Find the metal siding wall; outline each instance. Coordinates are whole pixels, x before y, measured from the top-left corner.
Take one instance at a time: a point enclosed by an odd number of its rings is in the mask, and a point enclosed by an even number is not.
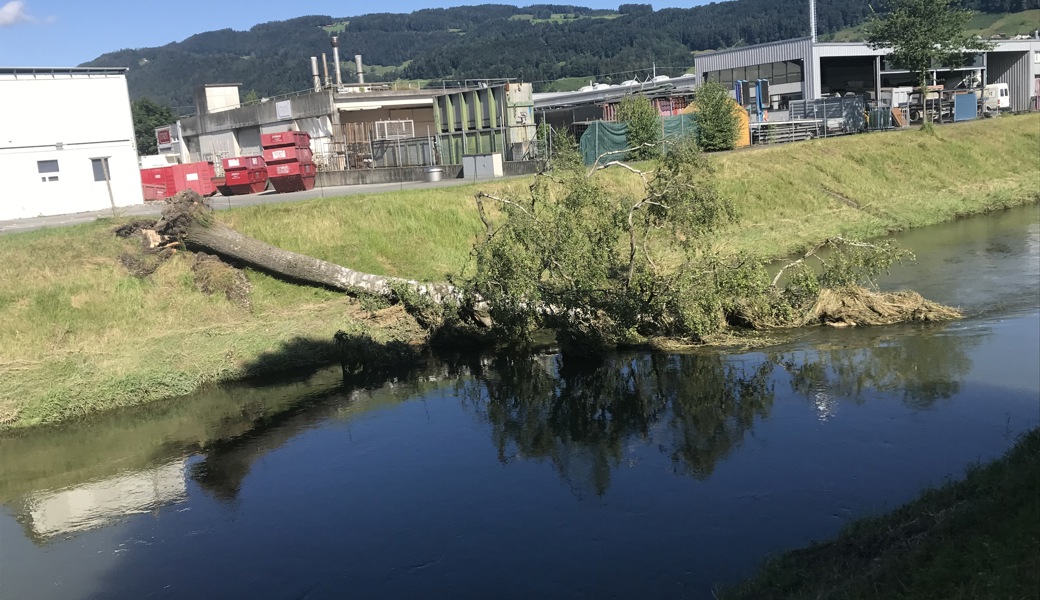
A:
[[[803,97],[808,99],[818,97],[812,94],[814,79],[818,70],[814,61],[812,43],[809,38],[755,46],[733,51],[695,56],[695,71],[699,83],[703,81],[705,74],[709,72],[783,61],[802,60],[803,66],[803,80],[802,89]],[[818,82],[814,88],[818,89]]]
[[[988,83],[1005,83],[1009,85],[1010,103],[1012,111],[1023,111],[1029,109],[1029,99],[1033,83],[1029,80],[1031,52],[991,52],[988,56],[988,68],[987,79]]]

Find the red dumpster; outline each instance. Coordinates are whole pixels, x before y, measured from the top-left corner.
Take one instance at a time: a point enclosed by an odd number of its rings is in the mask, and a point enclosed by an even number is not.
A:
[[[261,192],[266,189],[268,178],[268,174],[266,169],[260,170],[251,170],[237,170],[225,172],[225,186],[235,195],[252,194]]]
[[[280,193],[309,190],[314,188],[315,182],[316,166],[312,163],[289,162],[280,164],[268,165],[267,172],[270,181],[275,189]]]
[[[313,156],[309,147],[295,147],[289,146],[287,147],[265,148],[263,151],[263,159],[269,164],[292,162],[308,163],[313,162]]]
[[[287,131],[289,132],[279,132],[262,134],[261,139],[261,144],[264,149],[276,147],[282,147],[289,146],[291,147],[310,148],[310,138],[308,132]]]
[[[225,172],[225,180],[224,187],[220,192],[225,195],[238,195],[258,193],[265,190],[268,178],[265,159],[260,156],[247,156],[222,159]]]
[[[212,162],[205,161],[164,167],[172,170],[172,177],[176,188],[171,195],[183,190],[191,189],[203,196],[211,196],[216,194],[217,190],[213,180],[215,172]]]
[[[259,156],[241,156],[243,157],[223,158],[222,165],[225,171],[234,170],[243,170],[264,169],[266,166],[263,157]]]

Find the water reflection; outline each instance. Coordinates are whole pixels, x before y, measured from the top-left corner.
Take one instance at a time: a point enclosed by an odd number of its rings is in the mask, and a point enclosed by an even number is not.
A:
[[[503,464],[518,458],[546,460],[577,494],[606,495],[615,470],[637,466],[643,448],[652,448],[668,456],[676,473],[706,480],[759,422],[769,417],[780,386],[811,402],[822,420],[830,419],[843,401],[862,403],[877,393],[893,395],[912,408],[926,408],[958,393],[972,364],[971,353],[986,334],[981,330],[920,327],[843,332],[821,331],[816,338],[766,354],[727,355],[722,353],[613,355],[595,363],[566,361],[557,355],[480,357],[433,360],[409,366],[342,374],[337,368],[288,385],[218,387],[198,396],[122,412],[74,426],[0,438],[0,503],[10,506],[33,540],[41,544],[55,537],[106,525],[121,517],[185,500],[188,481],[222,502],[234,502],[242,492],[244,481],[261,457],[292,442],[302,432],[427,396],[434,390],[454,390],[466,408],[489,426],[492,446]]]
[[[500,460],[507,462],[513,456],[550,460],[563,479],[576,488],[603,495],[609,487],[611,471],[624,463],[626,451],[633,443],[656,445],[670,456],[677,470],[701,479],[710,476],[717,462],[736,446],[758,418],[767,416],[773,401],[772,364],[764,362],[748,369],[717,354],[673,355],[614,356],[594,364],[569,362],[556,357],[525,358],[505,357],[496,360],[479,375],[480,385],[468,385],[464,396],[480,418],[488,423]]]
[[[184,460],[175,460],[154,467],[115,476],[60,490],[42,490],[27,494],[15,512],[17,518],[24,528],[28,537],[38,543],[45,543],[51,539],[109,525],[128,515],[152,512],[163,506],[187,501]]]
[[[831,417],[838,399],[862,402],[866,391],[897,395],[906,406],[919,409],[928,409],[938,400],[951,398],[960,391],[962,379],[972,368],[971,350],[982,342],[982,336],[965,331],[950,334],[944,326],[919,326],[912,329],[913,335],[908,335],[907,327],[894,332],[881,328],[864,332],[853,340],[870,346],[855,347],[818,344],[810,350],[771,354],[770,360],[781,366],[791,375],[791,389],[816,404],[822,419]]]

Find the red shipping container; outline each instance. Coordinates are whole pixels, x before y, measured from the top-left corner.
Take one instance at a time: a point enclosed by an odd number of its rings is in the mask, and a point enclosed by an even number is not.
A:
[[[264,149],[276,147],[282,147],[289,146],[291,147],[310,148],[310,135],[306,132],[289,131],[287,132],[279,132],[262,134],[261,139],[262,146]]]
[[[159,167],[157,168],[151,168],[141,169],[141,181],[143,185],[162,188],[161,195],[151,199],[164,199],[167,189],[171,197],[175,192],[173,189],[175,185],[172,170],[168,167]],[[153,195],[159,192],[156,190],[152,190]]]
[[[242,156],[244,157],[224,158],[222,162],[225,172],[236,170],[265,170],[266,165],[263,156]]]
[[[310,148],[286,147],[281,147],[277,148],[263,149],[263,158],[268,165],[272,164],[290,162],[310,163],[313,162],[313,156]]]
[[[191,189],[204,196],[213,196],[217,191],[216,186],[212,180],[215,175],[213,164],[209,162],[198,162],[180,165],[173,165],[157,168],[141,169],[142,184],[146,186],[163,187],[162,197],[157,199],[171,197],[180,191]],[[154,196],[159,190],[154,189],[149,192]]]

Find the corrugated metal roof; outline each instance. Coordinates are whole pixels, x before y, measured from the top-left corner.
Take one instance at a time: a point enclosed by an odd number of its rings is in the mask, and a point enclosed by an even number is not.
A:
[[[129,70],[128,67],[0,67],[0,75],[66,74],[71,74],[90,75],[94,74],[101,75],[119,75],[124,74]]]
[[[698,79],[695,75],[684,75],[657,82],[650,81],[639,85],[623,86],[605,86],[595,90],[551,93],[541,93],[533,95],[535,107],[539,109],[573,106],[584,104],[599,103],[619,100],[627,95],[636,94],[651,96],[693,89]]]

